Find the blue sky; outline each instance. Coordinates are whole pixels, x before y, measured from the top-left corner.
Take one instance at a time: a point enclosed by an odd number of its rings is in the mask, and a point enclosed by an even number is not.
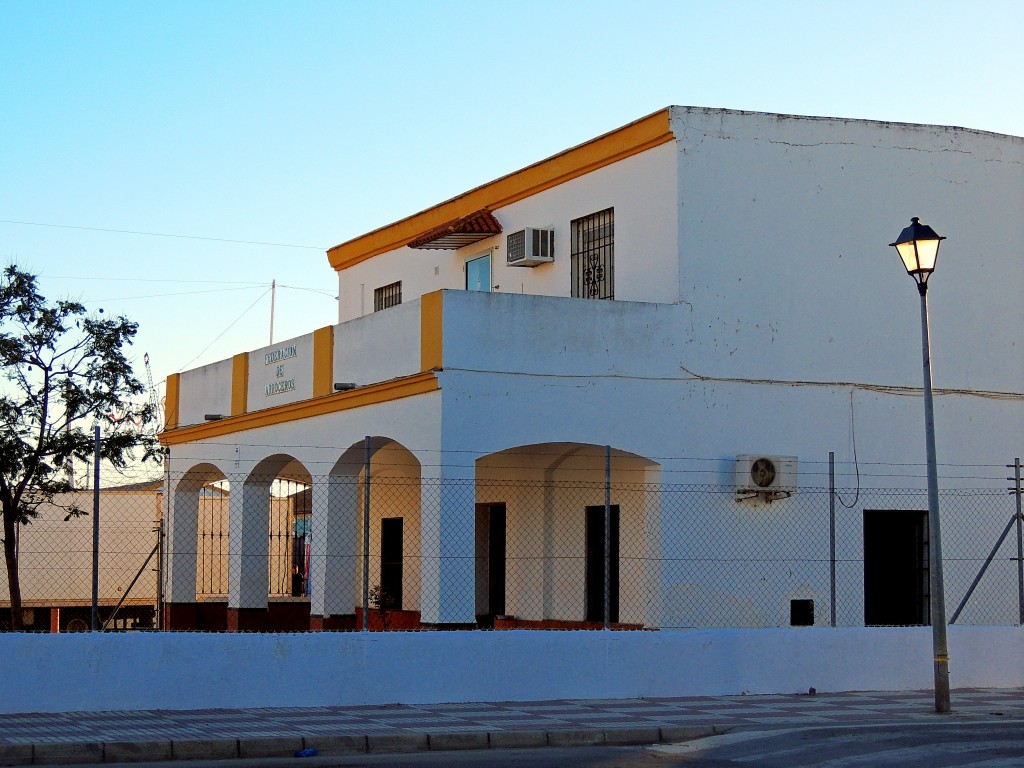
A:
[[[971,2],[569,2],[61,2],[0,0],[0,258],[39,273],[48,295],[77,297],[92,307],[125,313],[142,325],[132,354],[143,377],[142,354],[149,352],[156,379],[269,342],[270,280],[278,280],[276,340],[336,322],[336,279],[323,250],[671,104],[953,125],[1024,136],[1024,2]]]

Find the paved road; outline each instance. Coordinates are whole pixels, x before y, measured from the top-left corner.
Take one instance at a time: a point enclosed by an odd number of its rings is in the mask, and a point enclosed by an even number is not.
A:
[[[741,765],[762,768],[880,768],[891,766],[902,768],[972,767],[997,768],[1024,765],[1024,729],[1019,721],[962,722],[952,721],[923,725],[831,727],[774,731],[740,731],[683,745],[655,745],[648,750],[665,758],[666,762],[653,764],[660,766],[686,766],[690,768],[734,768]]]

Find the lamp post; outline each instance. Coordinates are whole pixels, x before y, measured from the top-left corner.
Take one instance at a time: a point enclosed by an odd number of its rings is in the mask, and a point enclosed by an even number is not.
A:
[[[930,226],[921,224],[918,217],[913,217],[910,226],[902,230],[896,242],[889,244],[896,248],[908,273],[915,279],[920,297],[927,467],[929,551],[929,597],[934,664],[935,711],[941,713],[950,712],[950,700],[947,644],[937,478],[937,466],[935,442],[927,294],[928,278],[934,270],[940,243],[945,238],[937,234]]]

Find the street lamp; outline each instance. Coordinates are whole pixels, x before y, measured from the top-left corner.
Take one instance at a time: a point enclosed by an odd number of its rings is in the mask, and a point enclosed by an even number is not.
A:
[[[908,273],[915,279],[920,297],[927,466],[930,593],[929,597],[933,647],[935,703],[936,713],[950,712],[950,699],[947,644],[938,496],[937,466],[935,442],[927,294],[928,279],[935,268],[940,242],[945,238],[937,234],[930,226],[921,224],[918,217],[913,217],[910,226],[904,229],[892,246],[896,248]]]

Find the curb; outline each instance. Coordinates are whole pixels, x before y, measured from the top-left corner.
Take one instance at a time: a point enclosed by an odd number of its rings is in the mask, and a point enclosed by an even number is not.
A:
[[[99,742],[43,742],[35,744],[0,744],[0,765],[92,764],[205,759],[247,759],[290,756],[303,749],[315,749],[320,756],[372,753],[408,753],[424,751],[442,751],[584,746],[623,746],[686,741],[730,732],[730,726],[713,726],[631,727],[603,729],[465,731],[376,735],[327,735],[311,736]]]

